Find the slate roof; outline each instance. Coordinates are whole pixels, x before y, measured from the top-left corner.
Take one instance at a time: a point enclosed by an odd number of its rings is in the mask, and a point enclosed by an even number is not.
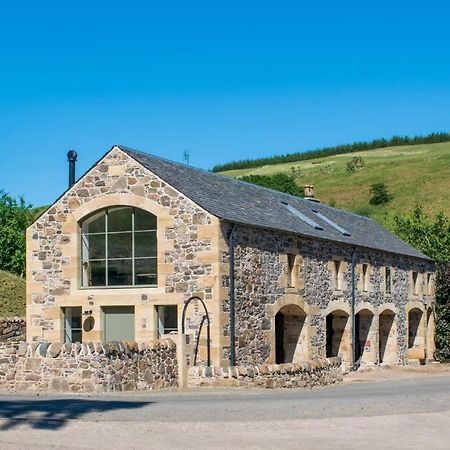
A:
[[[220,219],[235,223],[289,232],[304,236],[332,241],[424,259],[429,258],[370,219],[319,203],[258,186],[219,174],[195,168],[123,146],[119,145],[119,148],[152,172],[207,211]],[[349,232],[350,236],[345,235],[329,223],[330,221]],[[292,212],[292,207],[306,217],[300,218]],[[307,223],[308,219],[323,229],[317,229]],[[316,211],[326,217],[327,221],[313,211]],[[291,205],[290,211],[286,205]]]

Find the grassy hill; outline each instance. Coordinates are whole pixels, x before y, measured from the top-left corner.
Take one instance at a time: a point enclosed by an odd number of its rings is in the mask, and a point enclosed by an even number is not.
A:
[[[0,317],[11,316],[25,316],[25,279],[1,270],[0,271]]]
[[[306,161],[269,165],[253,168],[225,171],[220,173],[238,178],[247,175],[271,175],[281,172],[291,174],[300,186],[311,183],[315,186],[316,195],[322,202],[352,211],[366,214],[379,219],[387,214],[411,211],[417,205],[422,205],[425,212],[433,215],[439,211],[443,211],[450,215],[450,142],[442,143],[398,146],[318,158]],[[387,205],[377,206],[369,206],[370,186],[375,183],[386,183],[390,192],[395,197]],[[365,166],[354,173],[347,172],[347,163],[354,157],[363,157]]]

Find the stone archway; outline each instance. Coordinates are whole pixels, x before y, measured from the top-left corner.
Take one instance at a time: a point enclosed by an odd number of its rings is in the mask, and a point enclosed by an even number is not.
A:
[[[346,312],[342,310],[335,310],[326,315],[326,357],[332,357],[342,355],[344,362],[351,363],[352,359],[351,332],[351,326],[350,315]]]
[[[360,364],[376,364],[376,354],[375,347],[376,339],[374,321],[374,313],[368,309],[362,309],[355,315],[355,333],[356,339],[355,360]]]
[[[391,309],[387,309],[379,314],[379,352],[378,359],[379,363],[394,364],[398,362],[397,326],[396,321],[396,315]]]
[[[409,360],[418,360],[424,363],[425,359],[425,334],[424,325],[425,315],[423,311],[416,307],[414,307],[408,311],[408,353],[407,355]]]
[[[293,363],[305,361],[309,359],[309,346],[307,326],[306,322],[307,316],[305,312],[299,306],[291,304],[283,307],[279,310],[275,316],[275,361],[277,364],[284,363]]]

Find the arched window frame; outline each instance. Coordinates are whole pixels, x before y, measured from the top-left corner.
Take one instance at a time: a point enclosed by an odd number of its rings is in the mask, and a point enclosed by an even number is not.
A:
[[[80,256],[81,262],[81,288],[93,289],[106,288],[156,287],[158,282],[157,265],[157,219],[155,215],[150,212],[143,209],[125,205],[113,205],[96,211],[80,220],[81,248]],[[123,256],[113,258],[109,256],[109,241],[108,237],[120,234],[131,234],[131,256],[127,257]],[[131,272],[127,274],[131,278],[131,283],[111,283],[109,271],[112,261],[131,261]],[[109,214],[120,209],[127,209],[131,210],[131,229],[116,231],[109,230]],[[136,236],[141,233],[151,233],[153,236],[153,250],[150,256],[136,256]],[[90,250],[89,237],[95,235],[104,236],[104,257],[98,258],[90,258]],[[83,230],[85,224],[95,216],[104,216],[104,232],[87,232]],[[104,283],[92,283],[91,273],[91,266],[92,262],[104,262]],[[136,229],[136,212],[144,213],[152,222],[154,226],[142,229]],[[145,260],[152,264],[153,269],[147,274],[143,275],[137,273],[136,262]],[[151,280],[151,282],[145,283],[138,283],[138,276],[145,276]]]

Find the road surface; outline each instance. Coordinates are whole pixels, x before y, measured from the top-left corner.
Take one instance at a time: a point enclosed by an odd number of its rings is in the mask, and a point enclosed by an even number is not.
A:
[[[450,449],[450,375],[377,382],[357,382],[310,391],[294,390],[237,390],[150,393],[110,394],[100,396],[0,395],[0,449],[53,448],[139,449],[176,448],[229,448],[376,449]]]

